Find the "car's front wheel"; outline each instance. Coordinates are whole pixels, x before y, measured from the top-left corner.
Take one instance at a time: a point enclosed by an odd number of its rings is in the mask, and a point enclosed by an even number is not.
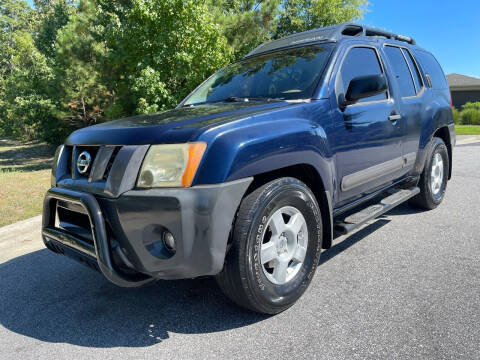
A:
[[[224,270],[217,276],[217,281],[224,293],[233,301],[241,306],[260,313],[274,314],[283,311],[294,304],[306,290],[314,274],[320,258],[322,241],[322,222],[320,210],[314,195],[305,184],[295,178],[281,178],[260,187],[245,197],[241,204],[234,226],[232,244],[226,258]]]

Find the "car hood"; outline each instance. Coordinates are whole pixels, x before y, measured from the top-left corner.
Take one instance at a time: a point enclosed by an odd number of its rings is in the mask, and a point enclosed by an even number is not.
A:
[[[179,108],[155,114],[136,116],[100,124],[75,131],[67,140],[66,145],[137,145],[171,143],[180,143],[194,141],[201,133],[207,129],[234,121],[245,119],[276,109],[294,105],[294,103],[284,102],[262,103],[251,102],[247,103],[229,103],[209,104],[192,107]]]

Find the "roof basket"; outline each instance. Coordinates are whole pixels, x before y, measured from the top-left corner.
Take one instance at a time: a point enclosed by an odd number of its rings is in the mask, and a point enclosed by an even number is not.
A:
[[[294,34],[287,37],[262,44],[245,57],[248,57],[275,50],[301,44],[314,43],[324,41],[337,41],[346,37],[359,37],[363,36],[370,37],[381,37],[404,42],[414,45],[417,43],[412,38],[405,36],[388,32],[383,30],[376,29],[353,23],[343,23],[343,24],[316,29],[305,32]]]

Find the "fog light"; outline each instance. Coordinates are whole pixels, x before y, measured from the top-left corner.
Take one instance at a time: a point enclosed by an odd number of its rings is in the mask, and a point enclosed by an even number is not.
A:
[[[172,233],[171,233],[167,231],[167,232],[164,233],[163,238],[163,242],[166,249],[172,253],[175,253],[176,249],[176,246],[175,239]]]

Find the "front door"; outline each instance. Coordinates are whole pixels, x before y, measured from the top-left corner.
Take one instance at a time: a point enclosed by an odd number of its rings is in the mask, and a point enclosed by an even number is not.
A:
[[[399,115],[397,105],[391,95],[390,90],[382,94],[363,99],[352,105],[342,108],[338,105],[340,100],[345,94],[352,79],[360,76],[384,74],[385,68],[381,59],[380,54],[376,48],[364,45],[349,47],[345,52],[334,82],[335,90],[335,103],[333,123],[333,140],[337,169],[337,205],[340,206],[347,203],[390,183],[401,175],[404,164],[402,156],[402,142],[403,130],[402,121]]]

